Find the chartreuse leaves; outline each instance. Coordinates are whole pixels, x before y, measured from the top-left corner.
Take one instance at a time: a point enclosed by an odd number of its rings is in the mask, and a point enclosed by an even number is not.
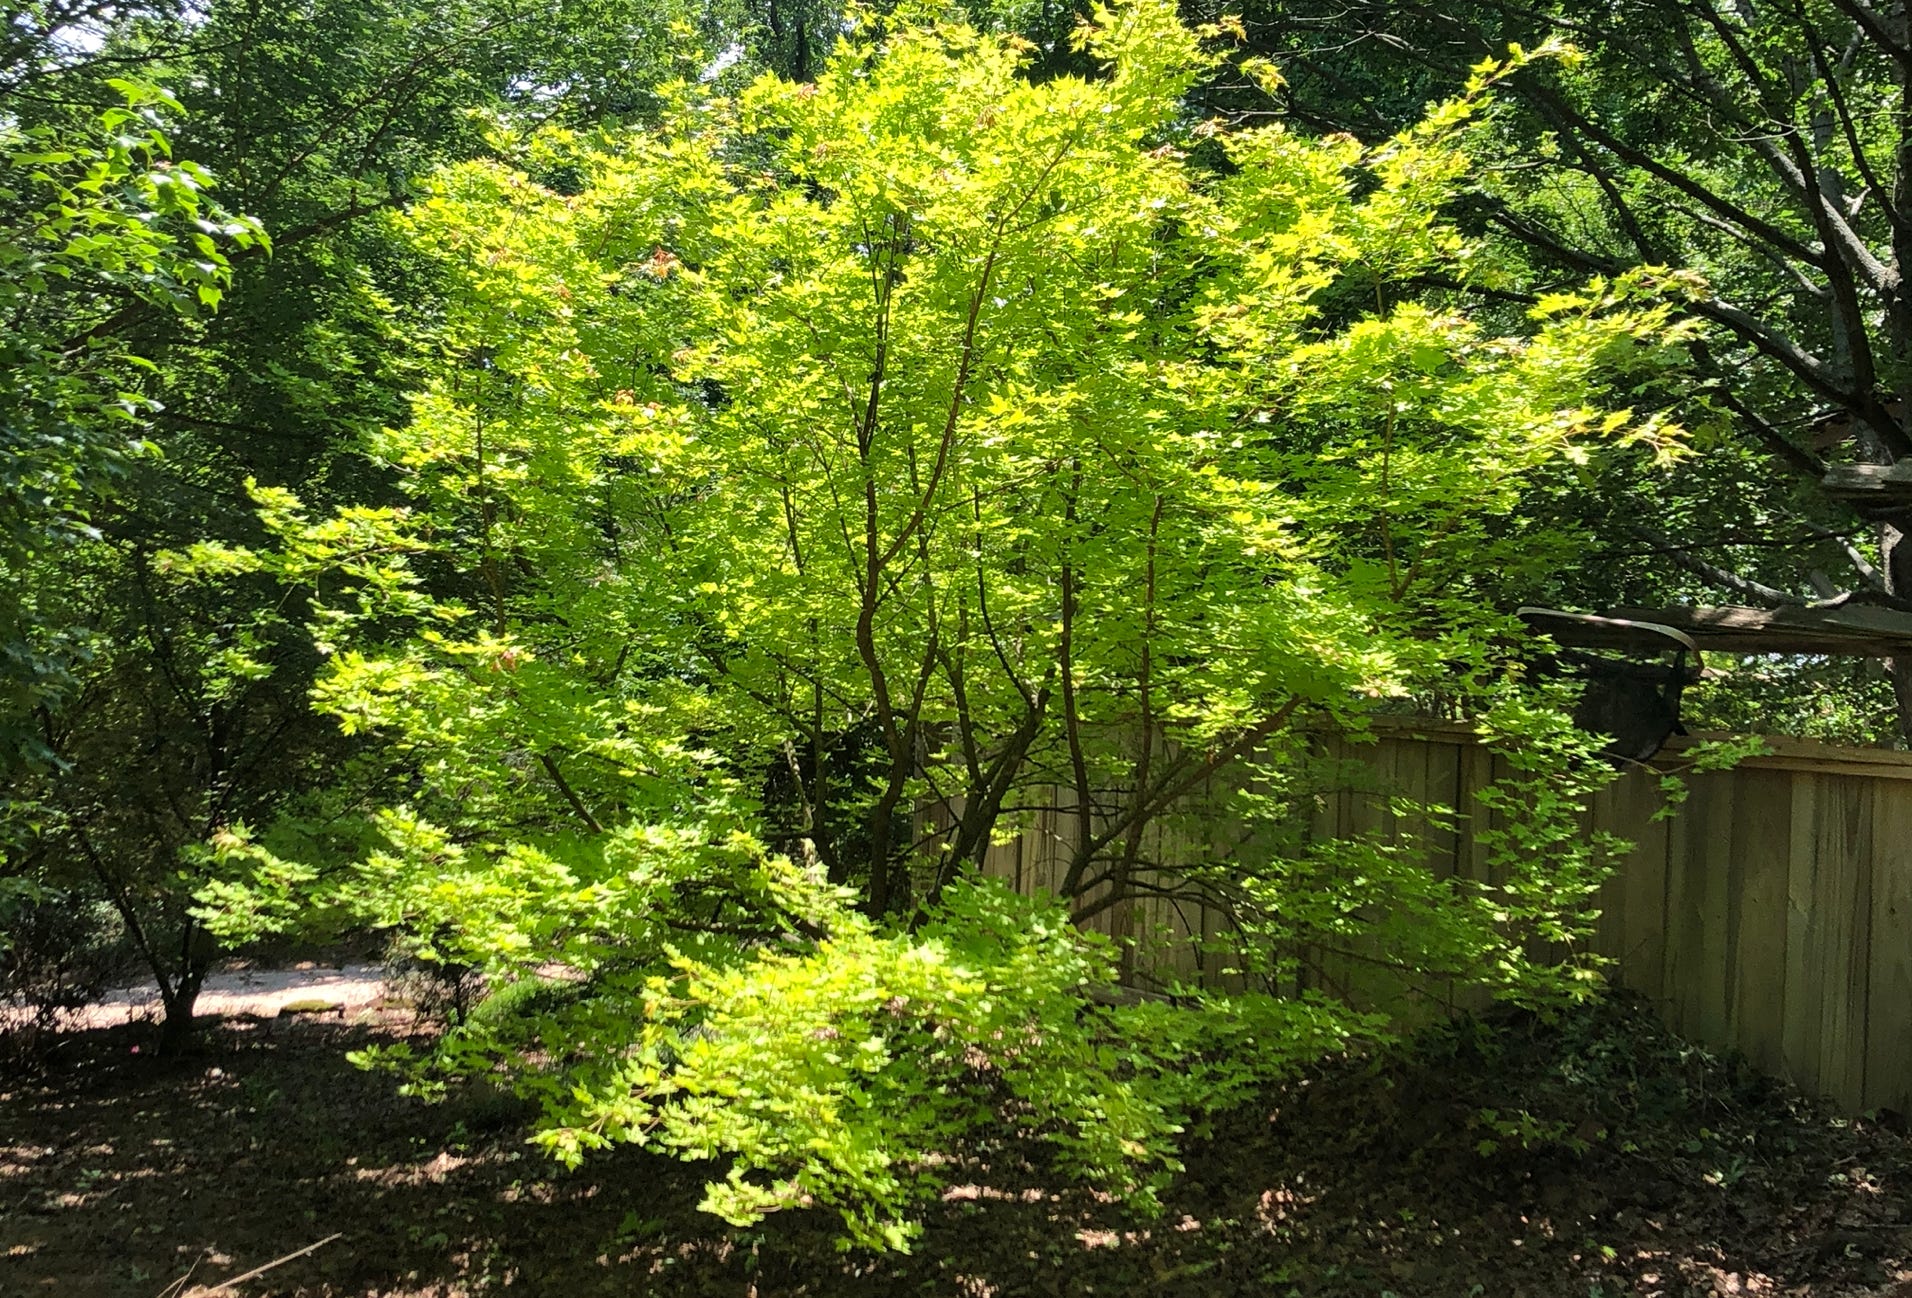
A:
[[[1569,930],[1597,863],[1562,839],[1583,786],[1558,777],[1534,819],[1507,815],[1505,890],[1432,880],[1406,852],[1299,842],[1312,802],[1304,722],[1361,719],[1422,691],[1489,713],[1546,759],[1524,787],[1585,767],[1551,707],[1506,681],[1515,630],[1478,596],[1484,579],[1535,560],[1536,535],[1502,523],[1539,475],[1592,446],[1676,434],[1606,405],[1606,384],[1680,342],[1667,312],[1636,283],[1589,286],[1510,330],[1412,295],[1417,281],[1468,272],[1471,246],[1440,214],[1468,182],[1461,145],[1499,64],[1423,124],[1379,145],[1188,121],[1179,98],[1213,56],[1161,0],[1101,9],[1080,39],[1107,75],[1026,80],[1017,44],[944,23],[853,36],[810,85],[765,78],[732,97],[681,85],[657,129],[592,137],[547,133],[521,148],[580,179],[562,194],[497,161],[446,167],[402,222],[452,286],[438,358],[406,421],[367,443],[406,503],[315,520],[290,496],[260,492],[273,553],[195,552],[181,564],[258,563],[309,589],[329,660],[315,702],[414,772],[404,805],[382,807],[344,903],[407,934],[420,955],[484,969],[505,999],[453,1032],[432,1060],[386,1057],[426,1088],[445,1073],[505,1074],[546,1103],[545,1144],[567,1159],[616,1140],[732,1162],[705,1202],[736,1223],[803,1203],[833,1208],[856,1243],[898,1248],[969,1134],[1000,1125],[1055,1144],[1064,1170],[1146,1204],[1186,1123],[1264,1075],[1377,1026],[1338,1003],[1243,997],[1106,1009],[1115,955],[1068,921],[1119,898],[1204,896],[1237,916],[1244,974],[1292,990],[1297,948],[1372,939],[1381,962],[1520,995],[1562,990],[1522,952]],[[1262,833],[1223,860],[1156,860],[1164,808],[1254,750],[1269,756]],[[1097,795],[1058,903],[1021,901],[968,878],[1062,783]]]
[[[900,1249],[916,1234],[909,1206],[945,1187],[955,1167],[947,1156],[978,1130],[1008,1128],[1055,1145],[1061,1169],[1144,1204],[1175,1161],[1175,1138],[1187,1121],[1243,1097],[1247,1088],[1375,1027],[1322,1005],[1244,998],[1194,1006],[1095,1007],[1084,996],[1114,983],[1114,952],[1107,942],[1078,932],[1055,901],[1022,898],[993,882],[953,888],[929,925],[914,934],[884,934],[846,913],[814,948],[699,958],[677,951],[665,971],[641,980],[602,980],[554,1011],[496,1020],[474,1015],[442,1058],[482,1069],[559,1040],[596,1057],[570,1075],[587,1083],[542,1087],[548,1122],[537,1141],[567,1162],[615,1141],[635,1141],[691,1159],[729,1158],[732,1170],[708,1186],[704,1207],[741,1226],[779,1209],[815,1205],[841,1213],[850,1243]],[[407,1055],[372,1058],[402,1070],[420,1065]],[[617,1023],[637,1035],[597,1036]]]

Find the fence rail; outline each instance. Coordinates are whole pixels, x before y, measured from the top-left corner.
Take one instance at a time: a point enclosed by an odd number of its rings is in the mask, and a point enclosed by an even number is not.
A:
[[[1754,1064],[1855,1111],[1885,1108],[1912,1114],[1912,754],[1775,739],[1770,752],[1727,771],[1690,775],[1685,803],[1659,820],[1663,797],[1656,772],[1632,770],[1596,797],[1585,826],[1635,843],[1599,896],[1596,948],[1617,962],[1617,981],[1657,1002],[1672,1027],[1705,1045],[1741,1050]],[[1333,837],[1422,832],[1428,869],[1490,881],[1485,851],[1474,835],[1488,815],[1473,796],[1504,773],[1498,758],[1461,727],[1429,722],[1391,725],[1371,745],[1326,739],[1332,753],[1369,767],[1373,787],[1343,789],[1323,799],[1313,831]],[[1219,916],[1157,899],[1110,908],[1091,924],[1116,936],[1166,932],[1168,944],[1146,957],[1158,971],[1201,976],[1198,940],[1221,934]],[[1059,791],[1018,838],[991,848],[983,868],[1025,890],[1057,887],[1074,831],[1069,794]],[[1452,831],[1396,823],[1386,793],[1462,812]],[[1150,854],[1156,860],[1175,858],[1174,829],[1155,828]],[[1228,848],[1211,829],[1208,853]]]

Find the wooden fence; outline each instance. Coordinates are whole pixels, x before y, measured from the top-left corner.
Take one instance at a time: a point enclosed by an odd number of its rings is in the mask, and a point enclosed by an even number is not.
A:
[[[1706,1045],[1741,1050],[1755,1065],[1855,1111],[1886,1108],[1912,1114],[1912,754],[1774,739],[1770,754],[1747,760],[1731,771],[1689,775],[1687,800],[1669,818],[1655,819],[1663,800],[1657,773],[1633,770],[1597,796],[1586,828],[1611,832],[1636,844],[1600,896],[1596,947],[1617,962],[1617,981],[1655,1000],[1674,1029]],[[1462,813],[1454,829],[1427,833],[1428,868],[1489,881],[1484,848],[1472,833],[1486,815],[1473,795],[1502,775],[1500,760],[1460,727],[1429,722],[1390,726],[1372,745],[1325,741],[1339,755],[1362,762],[1375,778],[1323,798],[1313,832],[1337,837],[1428,828],[1395,824],[1384,789],[1411,801],[1449,805]],[[1017,839],[991,848],[984,869],[1024,890],[1056,887],[1070,841],[1072,816],[1063,793]],[[1149,900],[1105,911],[1094,925],[1115,935],[1168,934],[1169,943],[1148,958],[1186,975],[1200,972],[1194,938],[1219,935],[1219,916]],[[1174,860],[1173,829],[1156,829],[1151,857]]]

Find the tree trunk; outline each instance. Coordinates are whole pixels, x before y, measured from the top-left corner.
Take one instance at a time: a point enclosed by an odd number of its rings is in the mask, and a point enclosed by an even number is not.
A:
[[[1881,571],[1888,596],[1903,599],[1912,594],[1912,547],[1905,544],[1908,533],[1895,523],[1885,523],[1880,529]],[[1885,660],[1885,665],[1895,696],[1900,746],[1912,747],[1912,658],[1894,657]]]
[[[159,1052],[163,1057],[182,1054],[193,1046],[196,1033],[195,1007],[205,979],[218,952],[217,943],[194,921],[188,918],[180,938],[178,971],[170,980],[161,969],[155,969],[161,992],[163,1011]]]
[[[188,1052],[194,1043],[196,1022],[194,1011],[203,976],[202,971],[185,975],[169,990],[162,985],[163,1014],[158,1051],[162,1057],[172,1057]]]

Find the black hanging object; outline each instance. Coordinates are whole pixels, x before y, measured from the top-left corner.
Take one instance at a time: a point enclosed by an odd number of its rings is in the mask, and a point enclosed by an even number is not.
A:
[[[1577,676],[1584,685],[1572,718],[1582,730],[1610,737],[1601,754],[1617,763],[1642,763],[1657,753],[1671,736],[1687,734],[1679,718],[1682,690],[1700,678],[1704,662],[1694,641],[1682,632],[1660,624],[1529,607],[1517,611],[1522,620],[1563,647],[1560,652],[1536,664],[1538,671]]]

